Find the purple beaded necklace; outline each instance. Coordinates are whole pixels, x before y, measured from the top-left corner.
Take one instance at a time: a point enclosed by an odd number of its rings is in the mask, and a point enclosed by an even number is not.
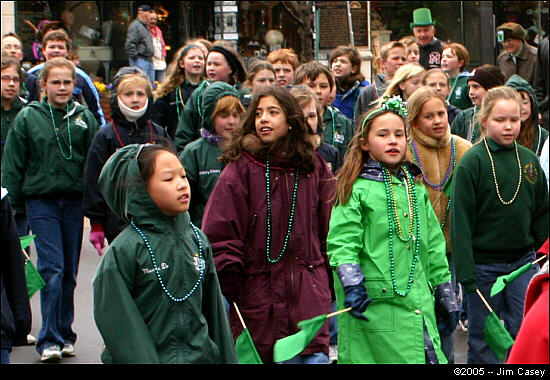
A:
[[[438,184],[434,184],[430,182],[425,174],[420,158],[416,144],[412,139],[411,144],[415,160],[421,168],[423,174],[422,175],[425,182],[431,187],[436,190],[441,191],[444,186],[447,182],[453,170],[456,165],[456,157],[455,140],[451,136],[451,153],[449,165],[446,173],[442,181]]]

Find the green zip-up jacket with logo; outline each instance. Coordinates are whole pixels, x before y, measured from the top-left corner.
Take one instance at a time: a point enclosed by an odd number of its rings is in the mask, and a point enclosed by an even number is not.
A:
[[[101,357],[103,363],[161,363],[165,364],[202,363],[237,363],[233,340],[223,301],[209,241],[203,232],[191,226],[188,211],[172,217],[160,211],[151,198],[142,179],[136,157],[140,148],[138,144],[131,144],[115,152],[106,163],[99,178],[99,188],[109,207],[130,225],[115,238],[99,265],[93,281],[94,299],[94,318],[105,345]]]
[[[452,254],[456,269],[457,278],[464,286],[467,292],[476,291],[476,264],[515,262],[532,250],[536,250],[548,239],[549,215],[548,191],[543,171],[535,154],[530,150],[518,144],[518,150],[521,163],[521,186],[513,203],[509,205],[502,204],[496,192],[490,160],[483,139],[466,152],[453,172],[453,181],[450,230],[452,245]],[[487,142],[493,161],[500,193],[504,201],[511,201],[517,188],[519,171],[514,146],[501,146],[487,137]]]
[[[9,131],[2,159],[2,184],[8,189],[10,196],[10,201],[17,212],[23,212],[25,200],[31,198],[73,197],[82,196],[83,188],[83,169],[89,147],[98,128],[98,123],[89,109],[72,100],[68,104],[66,109],[56,109],[52,107],[53,123],[47,98],[43,98],[42,102],[35,101],[23,108],[17,116],[13,126]],[[53,126],[57,127],[57,138]]]
[[[349,143],[353,137],[354,133],[354,127],[352,121],[346,117],[343,113],[336,108],[331,106],[327,106],[324,113],[323,118],[324,128],[323,132],[324,140],[327,144],[331,145],[337,148],[343,160]]]

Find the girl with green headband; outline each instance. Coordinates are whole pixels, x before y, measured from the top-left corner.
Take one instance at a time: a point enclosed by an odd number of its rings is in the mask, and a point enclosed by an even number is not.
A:
[[[334,275],[334,285],[338,309],[351,308],[351,312],[338,315],[338,363],[448,363],[441,349],[435,314],[436,306],[445,309],[444,295],[433,296],[432,290],[452,280],[445,254],[445,241],[425,187],[414,179],[422,172],[414,163],[406,161],[407,139],[402,100],[393,97],[366,116],[350,144],[344,163],[338,175],[335,205],[332,212],[327,240],[327,249]]]

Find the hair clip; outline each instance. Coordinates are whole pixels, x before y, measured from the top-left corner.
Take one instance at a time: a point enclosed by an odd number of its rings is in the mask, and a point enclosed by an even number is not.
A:
[[[139,158],[139,156],[144,148],[155,145],[151,143],[146,143],[144,144],[140,144],[138,150],[136,154],[136,158]]]

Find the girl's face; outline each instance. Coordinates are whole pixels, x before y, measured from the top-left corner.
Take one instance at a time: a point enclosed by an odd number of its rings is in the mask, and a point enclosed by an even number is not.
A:
[[[446,98],[449,95],[450,91],[446,75],[440,72],[434,72],[425,78],[426,85],[434,89]]]
[[[419,62],[419,58],[420,54],[418,45],[415,43],[411,43],[411,44],[407,46],[407,61],[408,63]]]
[[[415,90],[422,86],[422,78],[423,74],[419,74],[417,75],[409,78],[403,82],[399,84],[399,87],[403,93],[404,100],[407,100],[412,94]]]
[[[46,60],[46,61],[56,57],[68,57],[68,52],[66,42],[62,40],[51,40],[46,42],[46,44],[43,49],[42,52]]]
[[[407,145],[405,129],[405,125],[402,119],[391,111],[375,118],[372,123],[366,139],[361,146],[362,150],[369,152],[370,157],[389,168],[396,168],[403,160],[406,153]]]
[[[252,80],[251,89],[252,93],[256,93],[264,87],[268,87],[273,85],[275,81],[275,73],[268,69],[263,69],[256,73],[256,74]]]
[[[202,50],[198,47],[195,48],[191,48],[187,53],[183,59],[179,61],[179,65],[184,69],[185,74],[196,75],[202,75],[205,65],[205,59]]]
[[[317,132],[318,120],[318,116],[317,112],[316,103],[312,100],[309,104],[302,108],[303,113],[306,120],[309,125],[315,134]]]
[[[125,106],[134,110],[140,110],[146,105],[148,97],[146,91],[146,85],[137,85],[135,86],[126,86],[120,93],[119,91],[117,95],[122,102]]]
[[[448,118],[446,106],[439,98],[432,98],[424,103],[416,121],[414,125],[417,128],[426,135],[435,139],[439,139],[445,136],[448,128]]]
[[[332,89],[331,89],[329,81],[327,77],[324,73],[322,73],[313,81],[309,78],[304,80],[303,83],[311,88],[318,100],[320,105],[324,108],[331,103],[330,99],[331,97],[331,93]]]
[[[530,118],[532,112],[531,107],[531,102],[530,97],[527,92],[523,91],[519,91],[522,99],[521,108],[521,122],[524,122]]]
[[[208,55],[206,65],[206,73],[208,78],[214,82],[219,81],[229,82],[232,70],[225,57],[222,53],[216,52],[210,52]]]
[[[353,67],[349,58],[346,54],[341,56],[337,57],[332,61],[331,69],[336,79],[345,78],[351,75],[353,71],[354,67]]]
[[[484,97],[487,92],[487,90],[477,82],[472,80],[471,79],[468,83],[469,87],[469,96],[472,102],[475,106],[480,107]]]
[[[264,143],[269,144],[276,142],[279,139],[287,135],[289,128],[284,111],[275,97],[270,95],[261,98],[255,112],[255,124],[256,132],[259,137]]]
[[[154,161],[154,172],[147,184],[147,189],[152,200],[161,211],[166,214],[172,216],[188,211],[191,193],[185,170],[177,156],[167,151],[160,151],[157,155]]]
[[[15,67],[16,66],[9,66],[1,71],[1,78],[2,82],[1,87],[1,98],[5,100],[13,100],[17,96],[19,92],[20,80],[19,74]]]
[[[231,138],[233,129],[238,126],[241,120],[240,115],[236,110],[226,112],[220,112],[215,116],[214,121],[214,127],[217,134],[222,137],[223,140],[228,140]]]
[[[460,71],[464,61],[458,59],[458,57],[451,48],[447,48],[442,51],[441,67],[444,71],[448,72],[451,76],[451,77],[455,77]]]
[[[54,67],[50,69],[47,79],[41,81],[41,86],[45,90],[48,101],[54,108],[64,108],[72,97],[74,86],[73,71],[66,67]]]
[[[521,126],[520,113],[521,115],[520,106],[514,99],[500,99],[495,102],[486,120],[482,120],[482,124],[486,129],[487,136],[489,137],[500,145],[505,146],[512,144],[519,134]]]

